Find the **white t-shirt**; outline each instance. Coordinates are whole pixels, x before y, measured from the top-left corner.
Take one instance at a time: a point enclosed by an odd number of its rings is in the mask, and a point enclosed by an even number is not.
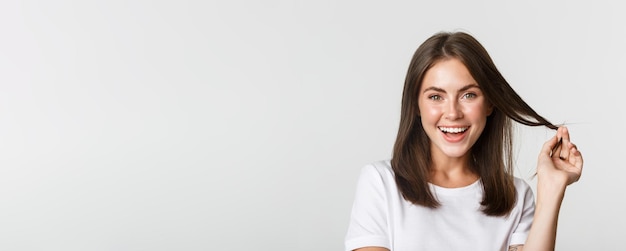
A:
[[[515,185],[517,193],[517,202],[510,215],[500,217],[488,216],[480,211],[483,192],[480,180],[468,186],[459,188],[445,188],[430,184],[431,190],[441,204],[438,208],[432,209],[416,205],[404,199],[397,187],[389,160],[369,164],[362,169],[359,179],[349,225],[345,241],[345,250],[353,250],[359,248],[373,246],[384,247],[394,251],[443,250],[447,251],[458,250],[475,250],[486,251],[507,250],[509,245],[524,244],[533,219],[534,209],[534,196],[528,184],[523,179],[515,178]]]

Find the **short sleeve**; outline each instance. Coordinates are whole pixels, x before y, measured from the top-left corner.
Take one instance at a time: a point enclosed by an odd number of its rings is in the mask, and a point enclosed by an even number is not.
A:
[[[385,184],[381,174],[375,166],[368,165],[362,168],[358,181],[349,224],[345,240],[345,250],[348,251],[359,248],[372,246],[390,248],[390,242],[388,232],[388,215],[387,198]]]
[[[522,245],[526,242],[532,223],[534,215],[535,207],[534,200],[534,196],[532,191],[529,186],[525,181],[519,179],[516,182],[522,183],[516,186],[517,190],[519,194],[518,199],[518,203],[522,201],[522,211],[520,219],[518,224],[513,231],[510,238],[509,245]]]

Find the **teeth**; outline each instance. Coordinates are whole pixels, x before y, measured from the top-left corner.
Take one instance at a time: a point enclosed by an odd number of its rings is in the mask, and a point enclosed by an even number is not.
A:
[[[439,127],[439,128],[442,132],[449,133],[460,133],[465,131],[469,128],[467,127],[460,127],[462,128],[457,127],[453,128],[449,127]]]

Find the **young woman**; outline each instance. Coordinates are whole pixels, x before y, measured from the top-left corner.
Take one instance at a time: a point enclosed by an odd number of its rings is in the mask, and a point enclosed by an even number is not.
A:
[[[558,215],[566,187],[580,178],[583,164],[582,156],[572,142],[567,127],[557,127],[539,115],[520,98],[499,72],[487,52],[475,38],[464,32],[447,33],[441,32],[427,39],[416,51],[409,67],[403,92],[400,125],[391,160],[376,162],[364,167],[360,175],[345,244],[346,250],[372,251],[463,250],[554,250]],[[537,203],[526,181],[513,176],[512,155],[512,121],[531,126],[544,126],[557,130],[556,135],[545,143],[539,155],[537,167]]]

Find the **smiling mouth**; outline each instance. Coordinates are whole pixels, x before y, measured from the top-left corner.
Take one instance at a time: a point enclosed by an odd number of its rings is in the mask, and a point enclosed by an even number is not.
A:
[[[445,133],[456,134],[465,132],[470,127],[438,127],[439,130]]]

